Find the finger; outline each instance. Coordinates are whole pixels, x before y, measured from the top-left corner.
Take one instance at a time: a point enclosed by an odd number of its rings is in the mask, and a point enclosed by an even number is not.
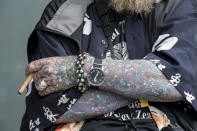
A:
[[[43,69],[44,67],[43,65],[43,67],[40,71],[36,72],[33,78],[35,82],[39,81],[41,79],[46,79],[44,80],[51,78],[51,75],[49,73],[45,73],[47,72]]]
[[[35,82],[35,86],[36,90],[41,91],[45,90],[48,86],[48,84],[46,83],[44,79],[39,79],[39,80]]]
[[[44,90],[43,91],[39,91],[38,93],[40,96],[44,96],[60,91],[58,89],[50,86],[48,87]]]
[[[67,90],[64,88],[57,88],[53,86],[48,86],[47,88],[42,91],[40,91],[37,93],[41,96],[44,96],[54,93],[61,91]]]
[[[44,79],[45,78],[40,71],[36,73],[35,74],[33,77],[34,82],[37,83],[39,83],[37,82],[41,79]]]
[[[29,64],[26,69],[26,75],[27,75],[33,72],[36,72],[42,69],[43,66],[49,63],[49,58],[44,58],[46,59],[42,59],[34,61]]]
[[[38,75],[40,73],[36,73],[38,76],[35,76],[34,80],[36,88],[38,91],[42,91],[49,87],[49,86],[57,89],[58,88],[57,85],[58,82],[57,79],[53,79],[53,75],[51,76],[46,76]]]

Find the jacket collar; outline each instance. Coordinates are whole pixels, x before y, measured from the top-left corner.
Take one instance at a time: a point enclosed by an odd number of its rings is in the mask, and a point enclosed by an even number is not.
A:
[[[110,9],[108,5],[109,1],[110,0],[95,0],[96,9],[99,16],[100,17],[101,17],[107,14]]]

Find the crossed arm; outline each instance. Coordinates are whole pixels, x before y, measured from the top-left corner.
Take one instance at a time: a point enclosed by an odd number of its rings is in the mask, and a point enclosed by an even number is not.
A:
[[[102,86],[97,89],[91,89],[85,93],[71,109],[64,114],[63,118],[56,122],[58,123],[63,122],[69,122],[78,121],[94,117],[117,109],[127,105],[133,100],[140,99],[148,100],[154,102],[172,102],[182,100],[183,98],[173,85],[169,82],[158,68],[152,63],[146,60],[120,60],[104,59],[103,64],[105,75],[105,81]],[[68,57],[55,57],[43,59],[33,62],[29,65],[27,70],[27,74],[33,71],[37,71],[34,80],[38,85],[41,80],[45,80],[49,86],[43,91],[39,91],[40,95],[46,95],[57,91],[64,90],[77,85],[75,73],[76,69],[75,65],[76,63],[76,56],[70,56]],[[84,69],[88,72],[92,66],[94,59],[93,57],[89,56],[86,60]]]

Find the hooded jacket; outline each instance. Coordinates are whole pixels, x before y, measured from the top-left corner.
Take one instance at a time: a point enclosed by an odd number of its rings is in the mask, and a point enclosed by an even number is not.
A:
[[[144,32],[144,37],[146,45],[146,49],[147,55],[145,59],[150,60],[158,59],[169,68],[166,70],[162,71],[168,80],[174,84],[190,104],[197,112],[197,102],[195,98],[197,95],[197,82],[196,78],[197,70],[195,67],[197,64],[196,58],[197,54],[197,36],[194,34],[197,34],[197,6],[194,0],[155,0],[154,8],[150,14],[146,15],[141,14],[141,18],[143,19],[145,31]],[[76,55],[83,51],[82,46],[82,38],[84,23],[83,19],[88,7],[94,2],[98,2],[99,0],[59,0],[52,0],[46,8],[40,20],[29,38],[27,50],[29,62],[39,59],[47,57],[55,56]],[[37,95],[35,90],[34,89],[27,95],[26,102],[27,108],[21,126],[21,131],[36,130],[36,126],[29,128],[29,125],[38,118],[40,109],[36,109],[39,107],[43,108],[43,105],[53,108],[52,101],[60,96],[59,93],[48,96],[44,99],[42,99]],[[160,51],[159,50],[164,41],[173,37],[178,38],[180,47],[175,48],[173,52],[164,50]],[[48,45],[39,44],[40,39],[37,34],[39,31],[51,34],[60,41],[61,45],[57,44],[49,39],[52,44]],[[60,116],[65,112],[68,105],[63,106],[65,107],[58,108],[54,108]],[[38,129],[42,130],[51,124],[49,121],[43,126]],[[178,70],[181,74],[181,82],[180,84],[177,72]],[[68,91],[71,96],[77,93],[73,90]],[[100,15],[104,14],[107,10],[103,9],[100,13]],[[192,96],[193,96],[193,99],[187,99]],[[173,53],[178,51],[178,55]],[[189,128],[190,125],[185,124]],[[183,63],[182,59],[186,60]],[[182,27],[186,25],[189,27]],[[193,23],[193,29],[191,26]]]

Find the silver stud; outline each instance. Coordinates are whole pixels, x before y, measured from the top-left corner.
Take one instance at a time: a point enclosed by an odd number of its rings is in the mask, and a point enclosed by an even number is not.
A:
[[[84,92],[88,89],[85,87],[83,87],[81,91],[82,92]]]
[[[83,57],[79,57],[80,62],[82,59],[83,61]]]
[[[81,78],[82,76],[82,74],[78,74],[78,77]]]
[[[77,61],[77,65],[81,64],[80,63],[80,61]]]
[[[83,83],[79,83],[78,87],[79,85],[79,87],[83,86]]]
[[[78,68],[82,68],[82,65],[80,64],[79,63]]]
[[[83,57],[86,57],[86,53],[83,53]]]
[[[83,87],[78,87],[78,91],[79,89],[81,92],[82,88]]]
[[[84,65],[84,61],[82,59],[81,64],[82,65]]]
[[[77,75],[79,72],[79,70],[77,70],[76,73]]]
[[[84,77],[86,78],[87,77],[87,73],[84,73]]]
[[[84,83],[85,81],[85,79],[81,79],[80,83],[81,82]]]
[[[80,73],[84,73],[84,72],[81,68]]]

